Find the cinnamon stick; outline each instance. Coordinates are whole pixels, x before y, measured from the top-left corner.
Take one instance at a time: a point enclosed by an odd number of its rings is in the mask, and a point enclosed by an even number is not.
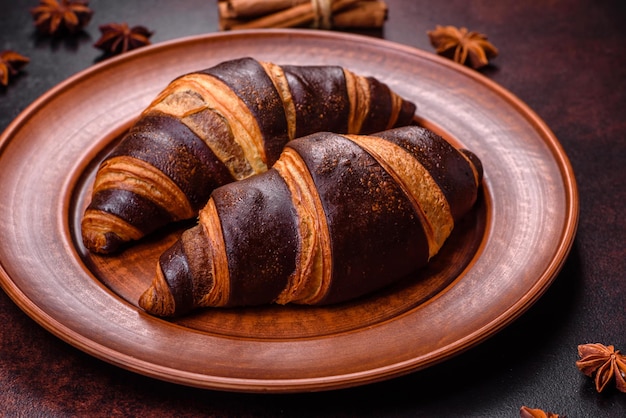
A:
[[[286,9],[305,3],[310,2],[310,0],[226,0],[221,1],[224,5],[224,17],[239,19],[243,19],[267,15]]]
[[[383,1],[362,1],[345,10],[333,15],[333,27],[340,28],[377,28],[382,27],[387,18],[388,11],[387,6]]]
[[[288,1],[299,2],[300,4],[255,19],[233,18],[229,8],[234,0],[219,1],[220,23],[220,29],[225,30],[267,28],[276,28],[299,27],[312,24],[318,17],[310,0],[269,0],[275,5],[281,2],[283,4]],[[383,0],[334,0],[331,7],[332,15],[332,26],[339,28],[363,28],[382,27],[387,16],[387,7]],[[254,0],[236,0],[240,2],[254,2]]]

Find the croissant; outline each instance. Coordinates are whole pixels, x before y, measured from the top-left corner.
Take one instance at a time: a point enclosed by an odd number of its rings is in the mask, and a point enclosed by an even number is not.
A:
[[[138,239],[171,222],[195,217],[216,187],[263,172],[272,166],[289,140],[321,131],[364,134],[410,124],[414,115],[415,105],[399,97],[384,84],[371,77],[363,77],[337,66],[281,66],[248,58],[222,62],[214,67],[182,76],[172,81],[144,111],[122,140],[98,167],[91,201],[84,214],[81,227],[84,244],[90,251],[103,254],[115,252],[126,243]]]
[[[408,126],[370,135],[345,135],[323,132],[290,141],[273,167],[262,174],[217,188],[199,215],[199,224],[183,232],[179,240],[161,255],[152,284],[140,297],[139,306],[156,316],[177,316],[198,308],[292,303],[314,305],[337,303],[358,297],[389,285],[425,265],[441,248],[454,226],[474,205],[482,178],[481,161],[470,151],[457,149],[435,133],[417,126]]]

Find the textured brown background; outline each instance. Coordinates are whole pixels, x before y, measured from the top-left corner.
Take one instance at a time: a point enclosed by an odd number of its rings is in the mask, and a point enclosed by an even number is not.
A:
[[[215,416],[427,416],[516,417],[522,404],[573,417],[626,416],[626,395],[613,391],[597,395],[591,381],[575,368],[577,344],[599,341],[626,350],[626,223],[624,219],[626,144],[626,5],[622,0],[444,1],[387,0],[391,13],[383,31],[365,33],[431,51],[426,32],[437,24],[463,26],[486,33],[502,53],[483,73],[521,98],[550,126],[568,154],[576,174],[580,193],[580,225],[573,249],[561,273],[542,299],[516,322],[486,342],[443,364],[393,380],[351,389],[322,393],[286,395],[233,394],[188,388],[143,377],[97,360],[54,337],[20,311],[4,293],[0,291],[0,416],[137,416],[142,415]],[[4,1],[0,13],[0,50],[14,49],[32,59],[25,72],[6,88],[0,87],[0,131],[31,102],[56,84],[97,62],[100,52],[91,46],[99,36],[98,25],[111,22],[142,24],[154,30],[153,43],[217,30],[217,7],[212,0],[151,1],[93,0],[89,3],[96,13],[84,33],[76,38],[52,40],[35,35],[28,10],[37,0]]]

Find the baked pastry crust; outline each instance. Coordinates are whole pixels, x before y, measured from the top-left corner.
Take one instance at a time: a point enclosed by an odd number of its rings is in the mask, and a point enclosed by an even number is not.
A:
[[[393,129],[370,135],[344,135],[322,132],[291,141],[273,167],[265,173],[220,187],[214,191],[206,208],[200,211],[200,224],[184,233],[179,241],[160,258],[154,283],[140,298],[140,306],[150,313],[161,316],[179,315],[201,307],[243,306],[273,303],[324,304],[338,303],[373,292],[405,277],[426,264],[443,246],[454,226],[474,205],[482,179],[482,167],[478,158],[469,151],[457,149],[441,137],[423,128],[412,126]]]
[[[83,242],[90,251],[104,254],[118,251],[125,243],[136,240],[171,222],[193,218],[206,203],[216,187],[264,172],[276,162],[285,146],[292,139],[321,131],[362,134],[410,124],[414,115],[415,105],[399,97],[384,84],[371,77],[364,77],[337,66],[282,66],[249,58],[224,62],[208,69],[184,75],[174,80],[155,98],[115,149],[104,161],[98,171],[91,202],[85,212],[81,225]]]

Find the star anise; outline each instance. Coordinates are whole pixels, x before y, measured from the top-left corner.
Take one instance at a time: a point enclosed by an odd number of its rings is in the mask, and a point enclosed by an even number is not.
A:
[[[88,6],[88,1],[84,0],[40,0],[39,6],[31,8],[30,12],[34,19],[34,23],[36,27],[40,32],[48,34],[55,34],[64,32],[72,34],[78,32],[88,24],[94,12]]]
[[[110,55],[120,54],[150,44],[149,38],[154,34],[143,26],[135,26],[131,28],[125,23],[112,23],[100,26],[101,36],[94,45],[97,48],[101,49]]]
[[[595,384],[597,392],[602,392],[614,378],[617,389],[622,392],[626,392],[626,356],[622,354],[611,345],[608,346],[598,343],[578,345],[578,352],[580,359],[576,362],[576,366],[586,375],[590,377],[595,376]]]
[[[26,57],[14,51],[10,50],[5,50],[0,53],[0,83],[4,86],[8,85],[10,76],[16,75],[20,70],[23,67],[29,62],[29,58]]]
[[[431,43],[435,48],[437,53],[453,60],[458,63],[468,65],[475,69],[486,66],[491,58],[495,58],[498,54],[497,48],[487,40],[487,36],[478,32],[468,31],[466,27],[457,28],[453,26],[441,26],[437,25],[435,30],[427,32]]]
[[[559,415],[550,412],[546,412],[540,409],[535,409],[529,408],[523,405],[520,409],[520,417],[523,418],[559,418]]]

